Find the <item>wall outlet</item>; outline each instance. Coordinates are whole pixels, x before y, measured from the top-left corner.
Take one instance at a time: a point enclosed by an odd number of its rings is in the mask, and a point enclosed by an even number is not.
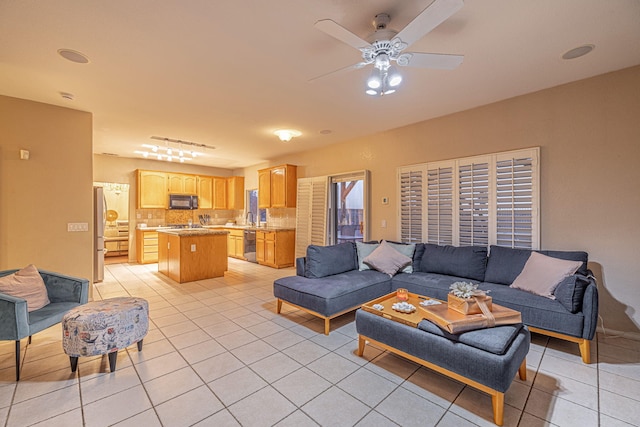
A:
[[[386,228],[387,226],[387,222],[384,218],[382,221],[381,219],[381,228]]]
[[[153,214],[149,213],[148,215],[148,219],[152,219],[153,218]]]
[[[137,219],[141,219],[142,217],[141,213],[137,213],[136,216]]]
[[[82,232],[89,231],[88,223],[68,223],[67,226],[67,231],[70,232]]]
[[[191,252],[196,252],[196,244],[191,244]]]
[[[382,203],[383,205],[387,205],[389,202],[389,201],[388,197],[382,197]]]

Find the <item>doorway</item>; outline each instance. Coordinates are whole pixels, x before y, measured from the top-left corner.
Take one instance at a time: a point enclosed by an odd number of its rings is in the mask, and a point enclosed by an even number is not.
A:
[[[346,242],[360,242],[364,241],[367,234],[368,203],[367,190],[368,184],[367,171],[334,176],[331,177],[330,199],[331,203],[331,210],[329,229],[330,242],[334,244]]]

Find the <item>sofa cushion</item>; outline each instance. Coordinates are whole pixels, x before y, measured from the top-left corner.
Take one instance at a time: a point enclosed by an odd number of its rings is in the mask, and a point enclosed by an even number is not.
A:
[[[574,274],[562,280],[555,289],[554,292],[555,299],[563,305],[568,310],[572,313],[576,313],[582,310],[582,303],[586,287],[589,285],[589,279],[583,276]]]
[[[523,324],[551,331],[576,337],[582,337],[585,319],[583,314],[580,312],[573,314],[568,310],[558,301],[547,298],[499,284],[485,282],[478,285],[481,289],[490,291],[494,304],[498,304],[521,312]]]
[[[338,244],[329,246],[308,245],[307,250],[305,269],[305,276],[309,278],[320,278],[332,275],[338,274],[358,268],[355,245],[351,242]]]
[[[403,243],[397,242],[385,241],[392,247],[399,252],[404,255],[410,258],[411,262],[404,267],[401,271],[405,273],[413,273],[413,259],[416,247],[416,244],[410,243]]]
[[[527,249],[520,249],[510,248],[492,245],[490,248],[484,281],[489,282],[510,285],[520,273],[524,267],[532,251]],[[574,261],[581,261],[582,264],[578,270],[578,274],[584,275],[588,275],[587,265],[588,259],[588,253],[581,251],[555,251],[545,250],[536,252],[556,258]]]
[[[421,261],[424,254],[425,248],[425,244],[423,243],[416,243],[415,245],[415,249],[413,257],[412,268],[413,272],[417,272],[421,271],[420,268]]]
[[[36,267],[32,263],[16,272],[0,278],[0,292],[14,297],[21,298],[27,301],[27,311],[30,312],[43,308],[50,303],[46,287],[43,279]]]
[[[458,334],[452,334],[444,330],[428,320],[423,320],[418,325],[419,329],[432,334],[444,337],[452,341],[461,343],[495,354],[501,355],[505,353],[523,326],[522,323],[500,326],[492,328],[474,330]]]
[[[391,292],[390,279],[388,275],[372,270],[361,271],[353,270],[345,273],[318,278],[309,278],[297,276],[284,277],[274,281],[274,296],[283,300],[318,313],[324,316],[330,316],[358,306],[369,301]]]
[[[406,266],[411,264],[412,260],[410,257],[401,253],[393,247],[388,242],[383,241],[371,254],[364,258],[363,262],[376,270],[389,275],[391,277]]]
[[[567,277],[574,274],[581,265],[582,261],[569,261],[551,257],[533,251],[531,254],[522,271],[516,278],[510,287],[530,292],[551,299],[555,299],[553,292],[558,284]]]
[[[364,259],[371,254],[374,250],[378,248],[379,244],[378,242],[372,243],[356,242],[356,247],[358,263],[358,267],[359,271],[369,270],[371,268],[366,264],[364,263]]]
[[[451,246],[441,246],[433,244],[425,244],[425,248],[420,267],[420,271],[430,273],[436,273],[448,275],[453,275],[474,280],[483,281],[485,277],[485,272],[487,260],[487,248],[476,246],[457,247]]]

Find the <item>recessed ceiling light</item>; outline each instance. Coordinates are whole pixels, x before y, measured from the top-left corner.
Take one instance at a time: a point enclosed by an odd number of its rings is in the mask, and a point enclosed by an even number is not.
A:
[[[59,55],[68,60],[76,63],[80,63],[84,64],[89,62],[89,58],[85,55],[80,52],[69,49],[60,49],[57,51]]]
[[[595,46],[595,45],[591,44],[587,44],[570,50],[563,54],[562,57],[563,59],[568,60],[573,59],[584,56],[594,50]]]
[[[325,130],[321,130],[319,133],[323,135],[327,135],[332,133],[332,130],[328,129],[323,129]]]

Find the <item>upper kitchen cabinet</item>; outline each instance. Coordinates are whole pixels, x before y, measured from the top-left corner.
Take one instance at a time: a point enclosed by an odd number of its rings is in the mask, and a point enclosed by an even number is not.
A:
[[[227,178],[227,209],[234,210],[244,210],[244,177],[238,176],[235,176]]]
[[[137,170],[137,209],[166,209],[168,201],[167,192],[168,194],[168,187],[167,174],[163,172],[141,170]]]
[[[258,170],[258,186],[259,208],[291,208],[296,207],[297,167],[292,165],[282,165],[266,169]]]
[[[198,199],[199,209],[213,209],[213,177],[207,176],[198,176],[197,181],[198,193],[197,191]]]
[[[168,192],[172,194],[180,194],[197,195],[197,178],[195,175],[167,173],[168,179]]]
[[[223,177],[213,177],[213,209],[227,209],[227,178]]]

